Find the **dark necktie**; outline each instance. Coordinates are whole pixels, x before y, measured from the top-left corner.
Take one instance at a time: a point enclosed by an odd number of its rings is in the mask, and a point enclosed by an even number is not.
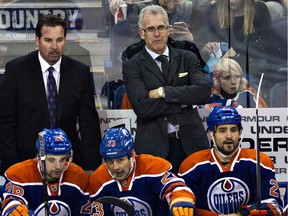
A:
[[[169,64],[169,62],[166,56],[164,55],[159,55],[156,59],[161,62],[161,66],[162,72],[167,82],[168,78]]]
[[[56,82],[53,75],[54,68],[53,67],[49,67],[48,69],[49,73],[47,82],[47,86],[48,92],[47,97],[49,116],[50,124],[50,128],[57,128],[56,119],[56,113],[57,95],[57,91]]]

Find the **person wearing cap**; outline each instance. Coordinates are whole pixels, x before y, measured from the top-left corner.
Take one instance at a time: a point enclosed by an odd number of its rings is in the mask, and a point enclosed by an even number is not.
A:
[[[157,216],[178,215],[189,216],[194,215],[195,199],[193,192],[187,187],[183,179],[179,178],[169,171],[171,168],[171,163],[162,158],[146,154],[135,155],[134,146],[134,141],[128,130],[123,127],[118,128],[108,128],[104,135],[100,147],[100,153],[103,159],[103,164],[90,175],[90,187],[91,215],[127,215],[123,210],[110,204],[99,203],[97,199],[104,196],[112,196],[126,201],[135,207],[135,215]]]
[[[36,147],[38,151],[36,158],[17,163],[8,168],[5,174],[5,183],[1,195],[3,202],[1,207],[3,216],[11,216],[46,215],[47,211],[46,207],[44,203],[48,203],[48,211],[49,215],[73,216],[80,215],[89,215],[90,209],[88,185],[89,187],[89,179],[87,173],[79,166],[72,162],[72,145],[64,131],[59,129],[45,129],[40,133],[44,136],[39,137],[36,142]],[[47,192],[45,192],[45,187],[47,187]]]
[[[241,148],[242,132],[241,116],[234,107],[228,106],[216,106],[210,114],[207,120],[208,132],[213,143],[213,148],[200,151],[191,155],[183,161],[179,169],[179,176],[183,178],[191,190],[195,193],[197,209],[196,207],[197,216],[250,215],[269,215],[273,216],[282,215],[281,202],[279,188],[275,176],[274,166],[270,158],[265,154],[260,151],[261,195],[261,203],[257,204],[258,199],[257,188],[256,167],[257,162],[256,157],[256,150]]]

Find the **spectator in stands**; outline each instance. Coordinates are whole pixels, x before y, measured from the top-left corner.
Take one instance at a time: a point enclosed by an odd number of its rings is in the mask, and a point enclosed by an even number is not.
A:
[[[194,216],[194,195],[191,190],[186,187],[185,182],[169,171],[172,165],[167,161],[159,157],[145,154],[136,155],[134,148],[134,141],[128,130],[123,127],[119,128],[109,128],[104,135],[100,147],[100,151],[103,158],[104,162],[90,177],[90,197],[92,206],[91,211],[91,215],[126,215],[121,208],[113,208],[109,205],[105,204],[100,208],[96,200],[101,197],[106,196],[116,197],[124,200],[133,205],[135,210],[135,215],[173,215]]]
[[[261,73],[268,70],[267,64],[274,62],[277,51],[278,44],[273,38],[273,31],[270,14],[268,9],[264,2],[253,0],[240,0],[236,1],[218,0],[210,9],[208,17],[209,21],[206,27],[207,31],[203,35],[201,42],[197,41],[196,42],[200,48],[204,44],[202,51],[204,60],[208,60],[209,57],[214,55],[219,49],[219,42],[226,42],[229,50],[228,55],[238,59],[237,61],[245,71],[245,73],[254,74],[252,75],[260,79]],[[220,49],[220,52],[224,52],[220,56],[224,56],[227,50]]]
[[[286,14],[284,6],[282,4],[275,1],[269,1],[265,2],[265,3],[268,9],[271,16],[272,21],[276,19],[282,18]]]
[[[97,36],[97,37],[102,38],[106,38],[110,37],[110,33],[113,21],[113,17],[111,13],[110,14],[109,5],[109,0],[101,0],[102,6],[103,19],[104,23],[103,24],[104,26],[98,31]]]
[[[97,36],[100,38],[106,38],[110,37],[110,33],[115,23],[115,14],[117,17],[116,12],[120,9],[121,5],[126,4],[127,6],[127,14],[130,14],[132,10],[133,6],[136,2],[143,1],[141,0],[102,0],[102,8],[104,24],[103,28],[98,31]]]
[[[280,69],[281,68],[287,68],[287,5],[281,4],[277,2],[273,1],[268,1],[265,3],[269,10],[272,20],[272,25],[274,32],[274,40],[278,41],[277,57],[277,61],[276,68]],[[286,80],[287,78],[287,69],[286,71]],[[283,79],[279,79],[278,81],[283,81]],[[276,73],[275,76],[277,76]]]
[[[210,147],[207,138],[198,110],[192,105],[208,103],[210,94],[210,87],[204,75],[197,56],[193,52],[177,49],[167,45],[170,28],[167,13],[163,8],[157,5],[150,5],[142,9],[139,16],[139,33],[142,39],[145,40],[145,48],[143,49],[123,64],[123,78],[129,100],[137,117],[137,128],[135,149],[139,154],[146,153],[152,154],[166,159],[173,164],[173,171],[177,171],[180,164],[190,153]]]
[[[185,0],[153,0],[151,1],[140,1],[135,3],[133,7],[133,11],[129,12],[127,16],[128,20],[131,25],[130,29],[132,33],[132,36],[137,36],[137,40],[140,39],[135,27],[138,25],[138,16],[141,10],[145,7],[149,5],[159,5],[165,9],[168,15],[169,19],[169,24],[171,25],[170,30],[170,35],[172,39],[177,40],[182,40],[193,41],[193,36],[190,27],[192,23],[192,18],[193,2]],[[115,13],[115,10],[118,9],[120,4],[118,4],[110,11]],[[112,2],[115,1],[117,0],[112,0]],[[119,0],[122,1],[124,0]]]
[[[258,207],[257,198],[258,191],[256,177],[256,149],[245,149],[240,147],[241,142],[242,130],[241,117],[235,108],[226,106],[216,106],[208,117],[207,122],[209,135],[214,144],[212,149],[203,150],[190,155],[181,165],[178,173],[192,190],[196,197],[196,210],[197,216],[248,215],[265,215],[282,216],[281,199],[278,184],[275,178],[275,173],[274,166],[270,158],[265,154],[260,152],[261,195],[261,203]]]
[[[1,191],[1,196],[3,200],[1,208],[3,210],[2,214],[6,216],[19,215],[17,216],[42,215],[89,215],[89,193],[88,189],[89,179],[87,174],[83,169],[72,162],[72,145],[65,132],[59,129],[44,129],[40,134],[36,142],[37,156],[36,158],[26,160],[13,165],[5,173],[5,181],[3,193]]]
[[[101,158],[99,154],[99,145],[101,140],[100,123],[95,104],[90,72],[90,68],[86,65],[68,57],[63,54],[66,42],[66,23],[63,19],[56,15],[49,14],[41,16],[36,27],[36,44],[39,49],[25,56],[14,59],[6,64],[4,77],[0,85],[0,129],[1,133],[0,140],[1,175],[10,166],[15,163],[31,158],[36,154],[36,150],[33,144],[37,137],[39,132],[44,128],[52,128],[61,127],[67,134],[73,144],[74,156],[74,161],[84,169],[88,171],[94,170],[97,166],[101,164]],[[53,101],[46,99],[51,96],[48,90],[48,83],[52,84],[55,96]],[[51,107],[50,102],[57,102]],[[52,107],[56,110],[49,109]]]
[[[240,107],[251,108],[256,108],[256,99],[257,93],[255,89],[249,86],[247,80],[244,76],[241,66],[234,59],[228,58],[223,57],[215,64],[213,76],[213,84],[212,95],[208,106],[212,106],[221,104],[224,105],[229,105],[231,104],[226,104],[228,99],[235,101],[234,106]],[[259,96],[259,101],[258,108],[266,108],[268,107],[264,100]]]
[[[113,67],[115,72],[121,72],[122,66],[121,57],[123,52],[129,44],[130,45],[138,42],[142,39],[139,36],[137,29],[138,23],[138,15],[142,9],[149,5],[159,5],[165,9],[168,15],[170,27],[170,37],[174,40],[186,40],[192,42],[193,40],[192,28],[193,14],[193,3],[188,0],[149,0],[135,3],[131,9],[127,13],[127,20],[118,23],[114,26],[112,30],[111,43],[111,59],[113,63]]]

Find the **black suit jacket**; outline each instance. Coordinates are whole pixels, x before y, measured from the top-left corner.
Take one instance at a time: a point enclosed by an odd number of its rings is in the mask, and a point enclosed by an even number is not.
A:
[[[210,87],[204,75],[198,59],[194,53],[187,51],[169,47],[170,52],[169,61],[170,65],[168,82],[166,82],[159,68],[145,48],[123,64],[123,78],[127,91],[128,97],[133,109],[137,116],[137,130],[135,140],[135,148],[137,153],[147,153],[166,158],[169,152],[169,143],[167,131],[167,115],[174,115],[179,123],[181,140],[184,150],[187,155],[202,149],[209,148],[209,143],[201,119],[197,110],[192,108],[192,105],[199,105],[207,103],[210,97]],[[154,99],[148,98],[148,92],[161,86],[164,86],[165,92],[165,99]]]
[[[41,68],[38,57],[38,50],[27,55],[13,60],[6,64],[4,78],[0,86],[0,129],[1,133],[0,138],[0,149],[2,173],[11,165],[15,163],[26,159],[35,157],[37,152],[35,146],[36,141],[38,137],[38,132],[50,127],[48,115],[47,101]],[[99,118],[95,105],[89,67],[64,55],[63,55],[60,68],[60,85],[58,94],[57,109],[57,121],[58,127],[65,131],[73,145],[74,161],[85,169],[96,169],[101,163],[101,157],[99,151],[99,145],[101,141],[101,136]],[[81,142],[77,133],[76,125],[77,121],[79,122]]]

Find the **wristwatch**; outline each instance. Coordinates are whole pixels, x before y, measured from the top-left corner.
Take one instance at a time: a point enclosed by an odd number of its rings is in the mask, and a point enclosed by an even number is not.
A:
[[[165,97],[164,88],[163,87],[159,87],[157,90],[157,93],[160,98],[164,98]]]

